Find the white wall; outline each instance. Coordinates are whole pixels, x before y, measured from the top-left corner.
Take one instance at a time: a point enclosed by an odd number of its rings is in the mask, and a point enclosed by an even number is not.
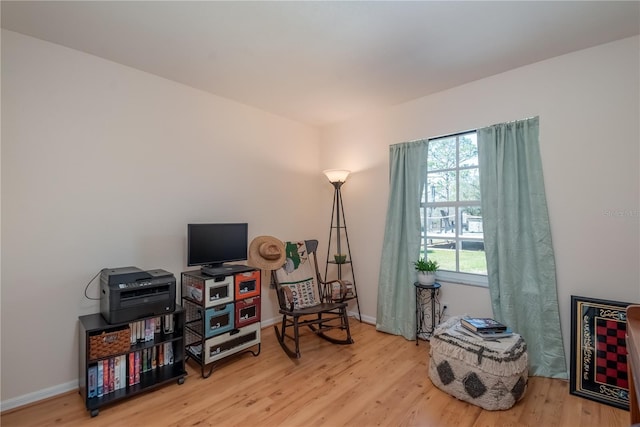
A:
[[[190,222],[248,222],[250,238],[266,233],[286,239],[319,237],[315,231],[326,229],[319,212],[318,196],[327,184],[319,169],[318,130],[86,54],[4,30],[2,34],[2,231],[2,409],[44,389],[78,386],[78,316],[99,311],[98,303],[84,299],[84,287],[101,268],[133,265],[143,269],[162,268],[178,276],[186,269],[186,224]],[[265,285],[262,317],[266,319],[276,316],[275,303]],[[97,296],[98,280],[90,285],[88,295]]]
[[[570,296],[575,295],[640,303],[640,180],[639,175],[640,147],[640,75],[639,38],[635,37],[548,60],[478,81],[323,129],[322,165],[343,167],[354,171],[343,189],[352,248],[364,316],[375,317],[377,288],[388,192],[388,153],[390,144],[464,131],[492,124],[540,115],[540,144],[557,267],[557,279],[562,328],[568,362],[570,333]],[[444,284],[441,298],[449,307],[448,314],[492,315],[487,289],[454,284]]]

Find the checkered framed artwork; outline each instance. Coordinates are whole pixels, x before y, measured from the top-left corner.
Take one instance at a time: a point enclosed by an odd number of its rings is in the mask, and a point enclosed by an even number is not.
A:
[[[570,393],[582,397],[623,409],[629,410],[629,386],[627,362],[626,337],[626,308],[630,303],[604,300],[575,296],[571,296],[571,348]]]

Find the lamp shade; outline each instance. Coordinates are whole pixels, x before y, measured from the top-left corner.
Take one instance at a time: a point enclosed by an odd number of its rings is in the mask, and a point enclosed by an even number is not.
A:
[[[323,172],[331,183],[338,183],[336,182],[344,183],[351,171],[347,170],[335,169],[330,169],[328,170],[324,170]]]

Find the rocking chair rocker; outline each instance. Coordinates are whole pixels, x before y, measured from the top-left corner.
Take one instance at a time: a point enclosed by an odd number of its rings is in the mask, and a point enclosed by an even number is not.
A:
[[[318,240],[308,240],[301,242],[285,242],[286,261],[283,267],[272,272],[272,279],[276,289],[280,309],[279,313],[283,315],[281,327],[274,325],[276,336],[283,350],[292,358],[300,358],[299,338],[300,338],[299,328],[304,325],[323,339],[336,344],[352,344],[347,313],[347,304],[344,300],[347,295],[347,288],[341,280],[323,281],[320,276],[316,254]],[[341,331],[333,334],[339,337],[327,335],[330,330],[337,330]]]

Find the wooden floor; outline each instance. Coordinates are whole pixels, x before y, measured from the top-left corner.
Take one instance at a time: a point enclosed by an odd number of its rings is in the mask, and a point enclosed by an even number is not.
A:
[[[263,330],[261,354],[256,358],[247,353],[232,358],[215,369],[211,377],[202,379],[198,368],[188,364],[188,377],[183,385],[172,384],[101,409],[97,417],[91,419],[77,391],[35,404],[3,413],[0,422],[3,427],[19,426],[274,426],[573,426],[621,427],[629,425],[629,412],[570,395],[568,391],[568,382],[537,377],[530,378],[526,396],[508,411],[486,411],[451,397],[433,386],[427,374],[429,342],[421,341],[419,347],[401,337],[376,332],[375,327],[350,319],[355,343],[349,346],[333,345],[315,336],[305,334],[301,344],[302,358],[296,361],[288,358],[278,345],[271,326]]]

